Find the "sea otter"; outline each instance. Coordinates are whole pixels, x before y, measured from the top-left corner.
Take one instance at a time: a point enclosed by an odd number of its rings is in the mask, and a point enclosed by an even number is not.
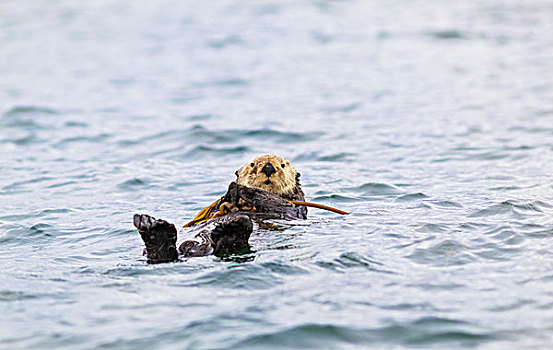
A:
[[[283,199],[290,200],[305,201],[304,194],[301,188],[300,179],[301,174],[286,160],[276,155],[261,155],[248,162],[235,172],[237,185],[263,190],[278,196]],[[184,226],[189,227],[213,218],[219,216],[232,212],[243,211],[255,212],[256,208],[250,206],[241,199],[236,203],[229,199],[229,191],[224,196],[209,206],[203,209],[193,220]],[[300,210],[301,218],[305,219],[307,216],[307,210],[305,206],[298,206],[298,210]]]
[[[236,171],[236,181],[230,184],[226,193],[218,200],[204,209],[190,222],[184,227],[193,227],[189,234],[195,235],[193,239],[184,241],[177,249],[177,232],[175,226],[164,220],[158,220],[148,215],[135,214],[133,220],[146,246],[145,252],[150,262],[177,261],[179,256],[202,256],[211,254],[223,255],[235,252],[248,247],[248,240],[253,228],[252,219],[261,220],[270,218],[299,219],[307,219],[307,210],[305,206],[292,204],[289,200],[304,201],[304,195],[300,183],[300,175],[288,161],[275,155],[263,155],[255,158]]]

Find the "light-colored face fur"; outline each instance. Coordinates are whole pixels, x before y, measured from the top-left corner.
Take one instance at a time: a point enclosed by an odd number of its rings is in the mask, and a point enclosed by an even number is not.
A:
[[[263,155],[255,158],[236,171],[237,179],[237,183],[244,186],[259,188],[281,196],[293,193],[299,177],[299,173],[293,168],[289,162],[282,158],[275,155]]]

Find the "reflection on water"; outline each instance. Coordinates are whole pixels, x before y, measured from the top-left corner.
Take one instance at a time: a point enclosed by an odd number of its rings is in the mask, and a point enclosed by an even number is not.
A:
[[[548,248],[553,230],[552,170],[553,158],[552,7],[549,1],[428,2],[330,1],[239,2],[231,0],[202,4],[173,1],[32,2],[8,0],[0,3],[0,216],[0,312],[0,348],[110,349],[137,348],[318,348],[551,348],[553,257]],[[224,193],[237,168],[260,153],[276,153],[290,160],[301,173],[306,198],[362,215],[342,216],[310,208],[308,221],[264,223],[251,238],[251,251],[222,258],[205,257],[149,266],[142,254],[142,243],[132,224],[132,214],[143,211],[181,225]]]

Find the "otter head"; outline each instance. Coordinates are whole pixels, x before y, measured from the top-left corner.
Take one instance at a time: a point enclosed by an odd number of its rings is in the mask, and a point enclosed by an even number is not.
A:
[[[282,158],[275,155],[263,155],[255,158],[236,171],[237,178],[236,182],[240,185],[251,187],[259,188],[278,195],[285,197],[291,196],[299,190],[299,180],[300,174],[293,168],[289,162]]]

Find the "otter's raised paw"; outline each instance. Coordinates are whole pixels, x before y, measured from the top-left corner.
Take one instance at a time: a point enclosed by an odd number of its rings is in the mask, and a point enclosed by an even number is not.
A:
[[[133,218],[133,222],[146,246],[146,252],[149,262],[154,262],[152,263],[174,261],[178,259],[178,253],[176,249],[177,231],[174,225],[164,220],[159,220],[145,214],[135,214]]]
[[[253,225],[250,217],[243,214],[236,215],[230,215],[226,217],[224,221],[218,223],[214,230],[211,233],[211,239],[214,244],[214,248],[213,255],[224,255],[239,251],[248,247],[248,240],[253,229]]]

